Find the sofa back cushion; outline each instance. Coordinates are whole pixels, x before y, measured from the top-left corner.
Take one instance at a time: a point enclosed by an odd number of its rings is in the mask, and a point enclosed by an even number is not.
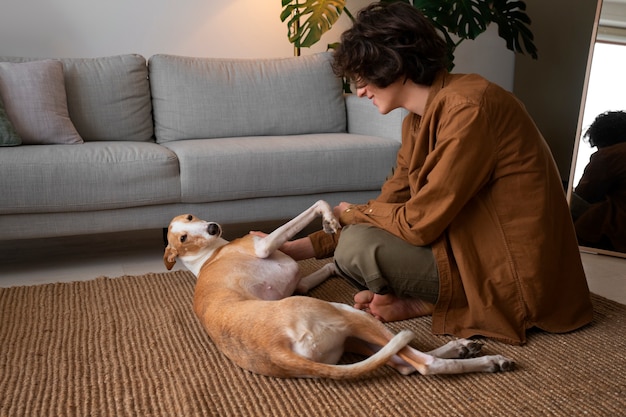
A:
[[[152,94],[156,140],[161,143],[177,140],[245,136],[290,135],[315,133],[346,132],[346,113],[340,80],[333,73],[331,67],[331,56],[328,52],[309,56],[271,59],[228,59],[196,58],[167,55],[156,55],[151,57],[148,64]]]
[[[135,54],[129,54],[102,58],[62,59],[69,116],[76,129],[84,141],[153,141],[153,133],[152,112],[147,67],[145,58]],[[0,57],[0,61],[17,62],[34,61],[34,58]]]
[[[6,112],[17,133],[22,139],[22,144],[82,144],[83,140],[78,133],[68,113],[66,90],[62,63],[57,60],[42,60],[20,63],[0,62],[0,97],[5,103]]]

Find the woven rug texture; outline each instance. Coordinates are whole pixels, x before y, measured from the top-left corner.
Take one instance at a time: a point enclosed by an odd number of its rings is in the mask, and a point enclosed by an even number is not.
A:
[[[595,317],[592,324],[570,334],[552,334],[536,331],[530,332],[528,344],[521,347],[485,340],[484,353],[501,354],[515,359],[518,368],[511,373],[440,376],[401,376],[387,366],[361,379],[342,381],[311,379],[279,379],[256,375],[236,367],[216,349],[193,314],[191,302],[196,278],[187,271],[172,272],[113,278],[101,277],[91,281],[6,288],[0,290],[0,416],[310,416],[567,416],[626,416],[626,307],[593,294]],[[410,329],[418,335],[411,345],[421,350],[430,350],[452,339],[432,335],[430,317],[388,324],[392,330]],[[311,296],[350,304],[355,289],[340,278],[332,278],[311,292]],[[321,266],[322,261],[301,261],[303,270],[311,271]],[[355,355],[344,355],[344,362],[360,360]]]

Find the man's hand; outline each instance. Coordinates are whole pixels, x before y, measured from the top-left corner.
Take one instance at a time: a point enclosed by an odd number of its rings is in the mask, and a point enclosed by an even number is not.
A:
[[[353,206],[353,204],[345,202],[342,202],[338,204],[340,205],[335,206],[333,210],[333,213],[338,220],[344,212]]]

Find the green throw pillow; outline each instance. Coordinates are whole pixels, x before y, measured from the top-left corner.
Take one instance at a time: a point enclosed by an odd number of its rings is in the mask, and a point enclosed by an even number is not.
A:
[[[12,146],[21,145],[22,141],[18,134],[16,132],[7,115],[1,97],[0,100],[0,146]]]

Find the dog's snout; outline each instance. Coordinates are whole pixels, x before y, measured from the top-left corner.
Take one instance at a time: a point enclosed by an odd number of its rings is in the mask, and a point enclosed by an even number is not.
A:
[[[220,234],[221,230],[220,226],[216,223],[209,223],[207,227],[207,230],[208,234],[212,236]]]

